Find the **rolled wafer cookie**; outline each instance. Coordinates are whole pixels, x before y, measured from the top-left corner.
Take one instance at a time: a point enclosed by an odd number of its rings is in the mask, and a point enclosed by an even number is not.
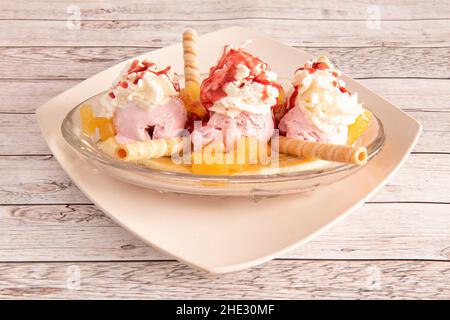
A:
[[[115,157],[115,151],[118,145],[114,137],[111,137],[104,141],[99,141],[97,144],[98,148],[102,151],[110,156]]]
[[[200,77],[199,66],[198,54],[197,43],[197,34],[195,30],[191,29],[186,29],[183,34],[183,50],[184,68],[186,87],[191,81],[199,85],[201,81]]]
[[[171,138],[169,139],[160,139],[145,141],[137,141],[132,143],[126,144],[118,145],[115,150],[115,156],[120,159],[126,161],[137,160],[141,160],[164,157],[165,156],[169,156],[175,153],[179,153],[183,148],[183,142],[182,138]]]
[[[278,152],[306,158],[314,158],[328,161],[348,163],[358,165],[364,165],[367,161],[367,151],[365,147],[361,147],[344,145],[340,145],[317,142],[314,142],[280,136],[278,146]],[[273,148],[277,149],[276,143],[273,144]]]

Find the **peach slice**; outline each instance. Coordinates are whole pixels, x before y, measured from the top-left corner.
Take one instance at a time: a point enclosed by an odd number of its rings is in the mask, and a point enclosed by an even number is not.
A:
[[[368,128],[370,120],[372,116],[372,114],[369,110],[365,109],[363,113],[359,116],[356,119],[354,123],[348,126],[348,134],[347,143],[348,145],[352,145],[360,138],[364,131]]]
[[[102,141],[104,141],[111,137],[115,135],[113,123],[111,118],[101,117],[95,117],[91,106],[86,104],[80,108],[80,113],[82,128],[83,133],[90,136],[95,134],[97,128],[99,129],[100,139]]]
[[[188,86],[180,91],[180,98],[183,100],[186,110],[191,113],[195,114],[201,118],[202,118],[206,115],[206,111],[200,101],[200,85],[194,82],[189,82]]]
[[[93,127],[99,129],[100,136],[100,140],[103,141],[107,140],[108,138],[112,137],[116,134],[115,133],[113,125],[112,120],[111,118],[101,117],[95,117],[91,122]]]
[[[91,106],[87,104],[84,105],[80,107],[80,113],[82,128],[83,133],[87,135],[93,135],[95,132],[95,128],[92,124],[92,119],[93,121],[94,117],[93,111]]]
[[[270,148],[266,142],[260,141],[252,137],[245,137],[238,141],[237,142],[233,151],[225,153],[223,149],[207,146],[203,149],[201,154],[194,153],[192,157],[193,161],[191,168],[192,172],[196,174],[215,175],[229,175],[256,169],[262,166],[265,161],[267,161],[270,154]],[[221,153],[216,154],[216,150]]]

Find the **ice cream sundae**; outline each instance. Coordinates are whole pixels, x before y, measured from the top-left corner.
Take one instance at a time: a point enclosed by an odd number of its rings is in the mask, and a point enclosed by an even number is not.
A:
[[[199,174],[245,174],[250,171],[265,172],[258,155],[256,165],[251,164],[250,150],[260,150],[263,145],[270,148],[264,155],[280,154],[280,167],[273,172],[283,172],[281,166],[295,166],[296,170],[307,161],[321,160],[362,165],[367,162],[367,149],[356,143],[368,126],[372,115],[358,100],[358,94],[349,92],[339,72],[325,56],[308,61],[294,72],[291,89],[287,89],[286,100],[283,87],[277,82],[277,76],[262,59],[252,54],[243,46],[236,48],[226,45],[217,64],[211,67],[206,78],[202,81],[200,75],[196,32],[188,29],[183,35],[183,50],[185,85],[180,91],[177,79],[170,71],[170,67],[159,68],[155,62],[147,60],[135,60],[126,66],[103,98],[104,113],[96,118],[88,105],[80,108],[83,131],[86,135],[99,137],[98,147],[105,153],[117,159],[152,166],[156,163],[149,160],[165,159],[176,154],[186,156],[190,159],[214,146],[222,146],[214,150],[215,154],[224,155],[235,154],[240,148],[240,142],[245,141],[243,163],[231,162],[213,163],[184,163],[170,164],[170,169]],[[158,162],[161,168],[169,166],[167,161]],[[279,129],[280,136],[274,135],[275,129]],[[252,149],[249,142],[256,143]]]
[[[274,126],[272,107],[276,105],[282,87],[276,83],[277,76],[262,59],[254,56],[243,48],[234,49],[230,46],[225,46],[223,53],[217,64],[210,69],[208,77],[202,82],[200,90],[201,103],[209,112],[209,120],[206,125],[192,133],[194,146],[201,145],[207,145],[217,138],[222,139],[228,151],[233,149],[237,140],[243,137],[253,137],[260,141],[268,142],[273,134]]]

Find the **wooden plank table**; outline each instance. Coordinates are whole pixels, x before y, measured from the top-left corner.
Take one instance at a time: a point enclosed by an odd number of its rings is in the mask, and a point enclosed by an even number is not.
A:
[[[371,1],[257,1],[253,0],[227,1],[113,1],[1,0],[0,6],[0,298],[450,298],[450,90],[450,3],[446,1],[423,2],[410,0],[378,1],[375,7]],[[242,272],[217,276],[206,275],[177,262],[147,246],[115,224],[91,204],[72,183],[52,156],[39,132],[34,113],[37,106],[82,80],[121,60],[177,42],[184,27],[194,27],[203,33],[234,25],[252,28],[312,53],[326,53],[345,72],[396,104],[424,124],[424,132],[414,151],[404,166],[381,191],[350,216],[307,244],[273,261]]]

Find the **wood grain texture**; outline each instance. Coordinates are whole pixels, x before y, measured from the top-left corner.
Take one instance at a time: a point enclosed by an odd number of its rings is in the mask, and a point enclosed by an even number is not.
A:
[[[450,107],[448,103],[450,100],[450,80],[436,79],[364,79],[359,81],[369,88],[403,109],[407,111],[446,112],[450,111]],[[4,98],[0,100],[0,113],[34,113],[36,108],[58,94],[63,92],[80,82],[80,80],[3,80],[0,80],[0,96]]]
[[[58,164],[55,159],[50,156],[0,156],[0,204],[76,204],[90,203],[85,196],[81,194]],[[405,164],[395,176],[387,183],[385,187],[372,197],[370,201],[385,202],[437,202],[450,203],[449,193],[444,187],[448,181],[448,173],[450,169],[449,154],[413,154],[408,159]]]
[[[173,259],[148,246],[115,224],[99,210],[91,205],[43,205],[23,206],[0,206],[0,261],[98,261],[169,260]],[[450,222],[448,218],[448,204],[439,204],[369,203],[358,209],[349,217],[342,222],[332,227],[306,244],[288,253],[280,258],[291,259],[407,259],[450,260]]]
[[[65,91],[80,82],[79,80],[54,80],[50,81],[34,80],[24,80],[4,79],[0,81],[0,97],[3,97],[0,101],[0,113],[34,113],[37,108],[53,97]]]
[[[409,298],[450,299],[450,262],[408,261],[302,261],[276,260],[242,272],[216,276],[208,276],[176,262],[135,262],[119,263],[115,262],[69,263],[0,263],[0,298],[124,298],[134,299],[138,298],[169,299],[183,298],[224,299],[265,299],[336,298],[343,299],[378,298],[401,299]]]
[[[325,20],[320,22],[320,28],[317,27],[317,21],[311,20],[300,20],[293,22],[289,20],[255,19],[244,19],[232,20],[198,21],[128,21],[117,20],[99,21],[81,20],[79,29],[73,29],[67,28],[66,21],[42,20],[0,20],[0,46],[14,47],[19,46],[131,46],[139,47],[164,46],[181,42],[180,31],[190,27],[195,28],[200,35],[227,27],[240,26],[255,30],[293,46],[330,47],[380,46],[393,47],[450,47],[450,24],[448,20],[425,20],[383,21],[379,29],[368,28],[367,20]]]
[[[40,132],[40,131],[35,114],[2,114],[0,118],[0,139],[3,139],[0,148],[0,154],[8,155],[39,154],[51,154]],[[20,135],[16,134],[20,131]]]
[[[449,184],[450,160],[450,110],[448,102],[450,98],[450,7],[446,1],[380,0],[373,7],[373,1],[290,1],[242,0],[238,2],[178,0],[167,2],[152,0],[131,0],[126,2],[97,0],[70,1],[46,0],[37,2],[21,0],[1,0],[0,8],[0,162],[0,298],[337,298],[450,298],[450,221],[448,215],[450,199],[445,186]],[[326,53],[346,73],[405,110],[424,124],[424,132],[413,154],[402,168],[379,193],[350,216],[310,242],[275,261],[238,273],[212,277],[170,260],[116,225],[90,203],[73,184],[51,155],[41,136],[33,113],[36,107],[82,80],[124,59],[171,44],[180,42],[181,32],[185,27],[195,27],[200,34],[231,26],[248,27],[315,54]],[[70,28],[74,17],[71,5],[77,5],[81,11],[80,30]],[[380,29],[369,27],[379,8]],[[72,284],[74,270],[81,272],[81,285]]]
[[[297,20],[306,19],[367,19],[375,2],[369,0],[351,1],[341,1],[337,0],[305,2],[286,0],[279,0],[269,4],[263,0],[245,0],[224,2],[220,1],[197,1],[189,0],[159,1],[127,0],[126,4],[118,1],[92,0],[75,1],[67,3],[56,0],[45,0],[38,3],[21,0],[2,0],[1,4],[0,19],[29,19],[66,20],[70,15],[69,5],[75,5],[79,6],[82,18],[89,20],[153,20],[157,19],[196,20],[209,20],[254,18],[287,19]],[[394,1],[380,0],[375,3],[380,9],[381,19],[385,20],[436,19],[450,19],[450,10],[445,1],[431,1],[426,4],[420,2],[408,0]]]
[[[1,78],[12,79],[84,79],[112,66],[121,61],[158,49],[158,47],[41,47],[2,47],[0,51],[2,58],[0,62]],[[450,79],[450,64],[444,63],[450,54],[450,47],[444,48],[402,48],[380,47],[346,48],[335,48],[331,47],[315,48],[307,47],[302,49],[313,55],[325,54],[344,72],[354,78],[417,78]],[[27,72],[18,72],[17,65],[27,65]]]

